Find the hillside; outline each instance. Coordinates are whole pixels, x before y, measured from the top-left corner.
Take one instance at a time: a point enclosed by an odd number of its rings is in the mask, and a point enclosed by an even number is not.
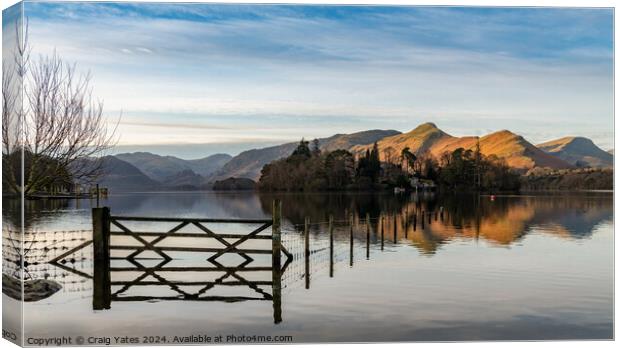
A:
[[[98,182],[102,187],[106,187],[112,192],[129,192],[136,191],[155,190],[159,188],[160,184],[146,175],[136,167],[131,164],[121,160],[113,156],[107,156],[102,158],[102,174],[103,174]]]
[[[517,169],[524,170],[537,166],[548,167],[556,169],[572,167],[562,160],[545,153],[518,135],[506,130],[495,132],[482,137],[471,136],[463,137],[454,137],[442,131],[434,123],[425,123],[407,133],[385,138],[378,142],[383,161],[385,149],[392,147],[398,157],[402,150],[407,147],[413,152],[417,154],[429,153],[436,157],[446,152],[451,152],[458,148],[474,150],[479,140],[481,153],[487,156],[495,155],[506,160],[510,166]],[[353,152],[360,153],[371,147],[369,146],[357,146],[353,148]]]
[[[456,139],[438,128],[434,123],[425,123],[408,132],[386,137],[378,141],[378,145],[381,151],[380,158],[383,160],[384,155],[383,150],[392,147],[399,156],[401,152],[405,147],[409,147],[410,151],[416,153],[423,153],[426,151],[431,149],[436,143],[444,143],[449,140]],[[352,147],[351,151],[355,153],[361,153],[372,147],[372,142],[367,145],[360,145]]]
[[[192,160],[185,160],[172,156],[162,156],[146,152],[137,152],[133,153],[122,153],[114,156],[133,165],[153,179],[159,181],[165,181],[170,177],[187,170],[190,170],[199,175],[204,176],[208,176],[221,168],[225,163],[229,161],[232,157],[226,154],[217,154],[200,159]]]
[[[480,148],[482,153],[488,156],[495,155],[506,160],[511,167],[519,169],[529,169],[535,167],[547,167],[555,169],[570,168],[571,165],[562,160],[545,153],[529,142],[522,137],[507,130],[504,130],[484,136],[480,138]]]
[[[546,170],[538,168],[530,171],[521,178],[521,186],[523,191],[546,191],[561,190],[565,191],[592,190],[613,190],[613,185],[614,181],[612,168],[583,168],[563,170]]]
[[[400,134],[400,132],[392,130],[382,131],[384,130],[370,130],[348,134],[337,134],[329,138],[319,139],[320,149],[326,151],[334,151],[340,149],[348,149],[361,144],[371,144],[386,137]]]
[[[230,177],[245,178],[256,180],[260,177],[260,173],[263,166],[275,160],[283,158],[291,154],[299,143],[293,142],[275,146],[245,151],[234,157],[227,163],[216,173],[209,178],[210,181],[225,179]],[[371,144],[387,136],[392,136],[400,133],[393,130],[372,130],[348,134],[338,134],[328,138],[319,139],[319,145],[322,150],[348,149],[354,146],[362,144]]]
[[[190,160],[186,160],[185,164],[189,166],[189,168],[197,174],[205,177],[215,172],[223,167],[226,163],[232,159],[232,156],[225,154],[216,154],[200,159]]]
[[[590,139],[582,137],[566,137],[539,144],[536,146],[544,151],[573,165],[581,167],[609,167],[613,166],[613,155],[601,149],[593,143]]]
[[[165,178],[162,183],[167,189],[191,190],[195,190],[200,189],[205,187],[205,181],[204,177],[196,173],[190,169],[187,169],[180,172],[174,174]]]

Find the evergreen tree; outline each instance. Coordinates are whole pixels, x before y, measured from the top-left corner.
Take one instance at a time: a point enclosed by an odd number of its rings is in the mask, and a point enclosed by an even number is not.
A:
[[[311,156],[311,152],[309,147],[309,143],[310,142],[306,141],[302,138],[299,144],[292,154],[291,156],[295,159],[300,158],[310,158]]]
[[[320,149],[319,140],[315,138],[312,142],[312,154],[313,156],[317,156],[320,155],[321,151]]]
[[[378,179],[380,175],[381,170],[381,166],[379,156],[379,150],[377,142],[375,142],[371,151],[369,155],[368,167],[369,175],[371,178],[373,182],[377,182]]]

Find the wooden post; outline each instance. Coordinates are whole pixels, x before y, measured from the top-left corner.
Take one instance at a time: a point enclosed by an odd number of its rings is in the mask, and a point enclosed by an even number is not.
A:
[[[370,215],[368,212],[366,215],[366,257],[367,261],[369,258],[370,252],[369,254],[370,236]]]
[[[330,259],[330,263],[329,274],[330,278],[333,278],[334,274],[334,242],[333,219],[333,215],[329,215],[329,231]]]
[[[420,218],[421,224],[421,229],[424,229],[425,223],[425,214],[424,210],[422,210]]]
[[[278,324],[282,321],[281,298],[281,239],[281,228],[282,204],[280,200],[277,199],[273,201],[272,212],[272,291],[274,324]]]
[[[305,219],[304,231],[304,235],[305,263],[305,288],[309,290],[310,284],[310,257],[309,234],[309,219],[307,216]]]
[[[93,261],[94,265],[93,276],[93,310],[109,309],[111,304],[110,264],[109,246],[110,238],[110,211],[108,207],[92,208],[93,232]]]
[[[408,210],[408,206],[406,206],[406,208],[404,218],[404,227],[405,239],[408,239],[408,233],[409,219]]]
[[[397,242],[397,217],[396,213],[394,213],[393,224],[393,243],[396,244]]]
[[[413,231],[416,231],[417,227],[417,211],[415,211],[413,215]]]
[[[381,218],[381,248],[382,252],[384,248],[384,225],[385,219],[383,215]]]
[[[100,197],[99,184],[96,184],[96,207],[98,208],[100,204]]]
[[[349,220],[350,230],[350,266],[353,266],[353,215],[351,212]]]
[[[432,212],[428,212],[428,224],[431,225],[431,222]]]
[[[444,219],[444,208],[442,205],[440,208],[440,218],[442,222]]]

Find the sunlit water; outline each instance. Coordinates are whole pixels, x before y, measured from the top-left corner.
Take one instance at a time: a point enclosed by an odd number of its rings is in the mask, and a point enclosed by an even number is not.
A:
[[[57,255],[91,237],[91,201],[83,200],[29,202],[26,208],[27,230],[32,231],[30,260],[40,263],[27,269],[30,276],[58,281],[64,288],[47,298],[24,304],[25,337],[52,337],[60,334],[89,336],[196,335],[292,335],[293,342],[458,340],[611,339],[613,332],[613,197],[609,193],[492,197],[482,196],[419,197],[389,194],[373,195],[279,195],[283,202],[283,245],[296,256],[282,276],[282,322],[275,324],[273,301],[216,302],[176,301],[113,301],[109,310],[92,310],[92,281],[44,262]],[[110,207],[113,215],[138,216],[244,218],[270,218],[273,196],[250,193],[156,193],[113,195],[100,203]],[[16,221],[14,204],[5,202],[3,211],[5,272],[12,267],[6,259],[12,257],[7,226]],[[124,296],[178,296],[169,286],[145,286],[128,289]],[[92,248],[78,251],[66,265],[92,275]],[[207,256],[195,253],[169,253],[176,259],[165,266],[204,266]],[[248,287],[214,287],[208,294],[244,296],[258,295]],[[186,272],[180,275],[162,274],[167,280],[209,281],[218,275]],[[304,261],[303,232],[305,217],[310,218],[310,256],[308,280]],[[334,217],[334,270],[330,277],[328,218]],[[257,225],[209,225],[216,232],[249,232]],[[141,223],[130,226],[134,230],[166,231],[173,225]],[[112,281],[131,280],[142,272],[112,275]],[[249,280],[271,279],[271,272],[247,275]],[[256,257],[256,264],[270,265],[270,257]],[[15,301],[3,294],[4,304],[15,308]],[[351,214],[353,218],[353,254],[350,250]],[[113,260],[113,266],[128,267],[127,261]],[[226,262],[239,263],[238,256],[226,256]],[[154,266],[159,260],[143,260],[143,266]],[[194,291],[202,287],[186,286],[182,291]],[[370,219],[367,248],[366,214]],[[419,217],[422,211],[426,212],[423,228]],[[190,240],[193,247],[207,242]],[[179,245],[171,241],[159,245]],[[140,245],[124,239],[125,244]],[[261,287],[270,293],[271,286]]]

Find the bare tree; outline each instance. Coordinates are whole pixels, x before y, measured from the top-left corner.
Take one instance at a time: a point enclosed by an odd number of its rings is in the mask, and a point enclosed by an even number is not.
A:
[[[405,173],[409,173],[409,169],[415,169],[415,166],[417,158],[415,154],[411,152],[409,147],[406,147],[401,150],[401,161],[405,163]],[[414,170],[414,174],[415,174],[415,170]]]
[[[48,189],[51,185],[80,183],[89,184],[96,180],[101,173],[101,155],[115,144],[115,133],[118,122],[109,128],[103,112],[103,103],[92,96],[91,78],[89,74],[77,74],[76,66],[63,61],[56,53],[33,60],[29,56],[30,50],[26,34],[20,39],[18,30],[18,47],[14,54],[15,64],[11,67],[3,61],[3,183],[10,192],[28,195]],[[19,103],[20,94],[23,95],[23,103]],[[19,178],[23,174],[23,186]]]
[[[397,151],[392,147],[388,147],[383,150],[383,157],[385,162],[390,164],[394,164],[397,159]]]

